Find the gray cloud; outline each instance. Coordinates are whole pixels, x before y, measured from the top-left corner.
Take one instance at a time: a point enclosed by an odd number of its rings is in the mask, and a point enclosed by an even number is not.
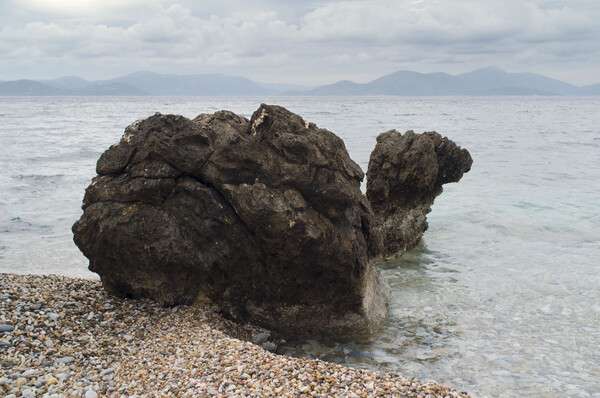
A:
[[[494,64],[512,71],[530,70],[547,74],[579,84],[600,82],[600,71],[595,67],[600,60],[599,28],[600,7],[585,1],[534,1],[526,3],[510,0],[489,2],[417,0],[371,0],[307,2],[263,0],[256,2],[229,1],[149,0],[80,0],[78,7],[67,7],[75,0],[58,0],[52,8],[49,2],[38,0],[20,0],[7,3],[7,12],[0,17],[0,78],[41,77],[75,74],[90,78],[108,78],[107,74],[130,72],[141,68],[174,73],[194,73],[219,72],[243,75],[262,80],[316,84],[343,79],[367,80],[399,69],[457,72]]]

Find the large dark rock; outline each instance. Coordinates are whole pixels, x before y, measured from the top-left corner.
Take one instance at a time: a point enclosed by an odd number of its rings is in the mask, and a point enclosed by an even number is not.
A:
[[[367,196],[375,214],[377,226],[383,240],[383,248],[382,255],[387,256],[401,253],[417,245],[428,225],[425,215],[430,212],[435,197],[442,193],[442,185],[451,182],[458,182],[464,173],[469,172],[473,160],[466,149],[462,149],[449,139],[434,132],[426,132],[422,134],[416,134],[412,131],[408,131],[403,135],[395,130],[378,135],[376,147],[371,155],[367,175]]]
[[[193,120],[180,116],[158,114],[128,126],[120,142],[107,150],[98,161],[96,177],[86,191],[83,204],[84,214],[73,226],[75,243],[90,261],[89,269],[99,274],[107,292],[120,296],[153,298],[165,305],[193,303],[199,295],[208,296],[232,316],[293,335],[362,333],[373,331],[385,317],[389,288],[369,259],[378,256],[381,245],[370,206],[360,190],[363,172],[349,157],[342,140],[333,134],[280,107],[262,105],[249,120],[226,111],[201,115]]]

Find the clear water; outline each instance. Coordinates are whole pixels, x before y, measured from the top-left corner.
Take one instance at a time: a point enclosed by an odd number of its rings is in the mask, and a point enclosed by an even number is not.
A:
[[[422,245],[399,258],[381,265],[393,288],[389,321],[369,341],[344,343],[308,341],[295,342],[279,347],[283,352],[326,359],[358,367],[384,370],[438,381],[480,396],[600,397],[600,99],[592,98],[77,98],[0,98],[0,272],[56,274],[95,278],[73,242],[70,227],[79,216],[84,189],[95,174],[95,162],[106,148],[119,140],[126,125],[156,112],[176,113],[191,117],[225,108],[249,117],[261,102],[280,104],[344,138],[351,156],[365,169],[377,135],[389,129],[422,131],[435,130],[470,150],[475,163],[460,183],[447,185],[444,194],[437,198]]]

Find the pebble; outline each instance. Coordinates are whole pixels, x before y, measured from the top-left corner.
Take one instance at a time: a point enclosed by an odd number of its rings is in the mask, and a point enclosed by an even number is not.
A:
[[[100,376],[101,374],[102,376],[114,372],[115,369],[111,367],[112,368],[105,369],[100,372]]]
[[[87,390],[85,394],[85,398],[97,398],[98,396],[98,395],[95,391],[91,390]]]
[[[31,390],[26,390],[22,391],[21,396],[21,398],[35,398],[37,394],[36,393],[35,391],[30,389]]]
[[[21,374],[21,376],[27,378],[32,376],[38,373],[39,371],[35,369],[29,369]]]
[[[56,321],[60,316],[60,314],[52,312],[48,312],[50,313],[47,313],[47,317],[51,319],[49,320]]]
[[[14,326],[6,324],[0,324],[0,332],[12,332],[15,328]]]
[[[0,396],[8,397],[134,397],[195,397],[199,396],[238,397],[285,396],[344,397],[468,397],[468,394],[437,384],[391,374],[355,369],[317,360],[278,355],[263,348],[276,349],[277,345],[269,340],[270,332],[250,325],[236,324],[220,316],[217,307],[205,302],[166,309],[153,302],[119,299],[107,296],[99,282],[66,277],[0,274],[0,297],[8,297],[0,302],[0,325],[11,326],[10,344],[2,349],[0,360]],[[29,311],[36,303],[44,303],[37,311]]]
[[[267,341],[270,336],[270,332],[262,332],[252,336],[251,341],[253,343],[259,345]]]
[[[259,345],[266,350],[273,352],[275,352],[276,351],[278,346],[273,342],[267,341],[263,342],[263,343]]]
[[[75,361],[75,358],[71,356],[64,356],[66,357],[59,358],[55,360],[56,363],[61,364],[67,364],[71,362]]]

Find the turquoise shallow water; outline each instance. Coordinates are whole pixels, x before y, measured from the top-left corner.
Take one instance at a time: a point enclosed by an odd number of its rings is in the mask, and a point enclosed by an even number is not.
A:
[[[380,332],[367,341],[346,343],[306,341],[288,343],[279,350],[297,355],[318,357],[352,366],[384,370],[440,381],[482,396],[600,397],[600,98],[296,98],[276,98],[0,98],[0,272],[58,274],[95,278],[86,268],[88,263],[72,242],[71,225],[80,215],[83,192],[95,173],[95,162],[103,151],[118,140],[129,123],[157,112],[182,114],[191,117],[225,108],[249,117],[261,102],[280,104],[342,137],[351,155],[365,171],[378,134],[389,129],[422,131],[435,130],[470,150],[475,165],[460,183],[447,185],[428,216],[430,226],[420,246],[401,257],[381,265],[394,291],[388,320]]]

